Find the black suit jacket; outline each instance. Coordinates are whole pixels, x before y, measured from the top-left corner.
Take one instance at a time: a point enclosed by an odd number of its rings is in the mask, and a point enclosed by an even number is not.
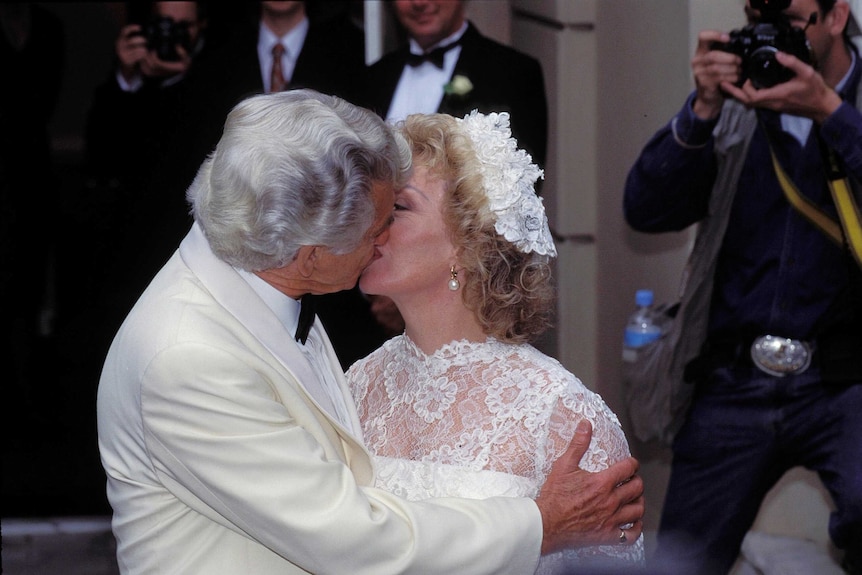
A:
[[[467,77],[473,85],[473,90],[465,96],[445,95],[437,111],[461,118],[476,108],[483,113],[509,111],[513,135],[521,147],[528,151],[539,166],[544,167],[546,161],[548,112],[543,73],[540,63],[534,58],[482,35],[471,22],[461,40],[461,52],[453,73]],[[405,46],[384,56],[369,68],[361,103],[385,118],[409,53],[409,47]]]

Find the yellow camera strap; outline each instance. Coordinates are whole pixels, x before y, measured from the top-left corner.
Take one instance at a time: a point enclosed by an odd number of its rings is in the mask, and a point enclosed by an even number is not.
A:
[[[862,216],[853,196],[848,179],[831,149],[823,146],[827,172],[827,180],[839,216],[840,224],[801,193],[781,166],[773,150],[770,141],[770,153],[777,178],[789,203],[838,245],[847,247],[854,257],[858,265],[862,268]]]

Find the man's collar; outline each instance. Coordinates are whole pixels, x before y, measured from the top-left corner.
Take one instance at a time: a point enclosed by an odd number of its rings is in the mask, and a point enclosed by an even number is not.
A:
[[[250,286],[266,304],[282,324],[290,333],[294,333],[297,326],[300,313],[300,302],[286,295],[255,274],[238,268],[234,268],[237,272]]]
[[[268,52],[276,42],[280,42],[285,46],[288,56],[293,60],[295,60],[302,48],[310,26],[308,18],[306,17],[292,29],[288,33],[281,37],[276,36],[263,22],[260,23],[259,40],[259,46]]]
[[[836,91],[841,95],[843,99],[853,102],[857,95],[858,86],[862,77],[862,60],[857,46],[852,41],[848,43],[851,55],[851,64],[848,71],[836,87]]]

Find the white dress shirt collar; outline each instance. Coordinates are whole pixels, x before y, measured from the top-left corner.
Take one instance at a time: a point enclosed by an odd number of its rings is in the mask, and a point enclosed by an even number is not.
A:
[[[443,87],[451,78],[463,47],[456,46],[445,53],[444,64],[442,70],[428,61],[418,66],[405,65],[394,93],[386,119],[392,122],[402,120],[408,115],[414,113],[435,113],[439,109],[444,93]],[[448,45],[459,40],[468,27],[466,21],[459,31],[431,47],[431,49]],[[423,54],[422,50],[414,40],[410,38],[410,52],[417,54]]]
[[[297,60],[305,41],[309,28],[309,21],[306,17],[285,35],[281,37],[276,36],[272,31],[261,22],[259,30],[257,48],[264,88],[266,92],[270,92],[270,73],[272,66],[272,47],[279,42],[286,48],[282,60],[282,68],[285,79],[289,82],[293,75]]]
[[[271,310],[289,333],[294,334],[297,329],[300,310],[300,301],[289,297],[278,290],[255,274],[241,269],[235,268],[237,272],[261,298]]]

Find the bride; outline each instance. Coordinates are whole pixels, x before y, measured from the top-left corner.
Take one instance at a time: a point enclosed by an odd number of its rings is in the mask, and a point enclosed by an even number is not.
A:
[[[359,284],[364,292],[391,297],[404,317],[405,331],[350,368],[348,374],[368,447],[375,455],[378,486],[410,499],[452,496],[483,498],[493,496],[537,496],[554,460],[564,452],[580,421],[587,418],[593,426],[593,441],[580,467],[595,472],[631,455],[617,417],[600,398],[557,362],[527,343],[547,328],[553,297],[550,261],[556,254],[541,200],[533,188],[542,172],[510,136],[508,113],[472,114],[461,120],[442,114],[409,116],[399,127],[413,150],[414,172],[409,184],[397,193],[389,241],[379,248],[379,257],[364,271]],[[615,562],[643,563],[643,539],[629,540],[622,525],[618,545],[587,547],[542,557],[537,573],[563,573],[573,565],[606,566]]]

